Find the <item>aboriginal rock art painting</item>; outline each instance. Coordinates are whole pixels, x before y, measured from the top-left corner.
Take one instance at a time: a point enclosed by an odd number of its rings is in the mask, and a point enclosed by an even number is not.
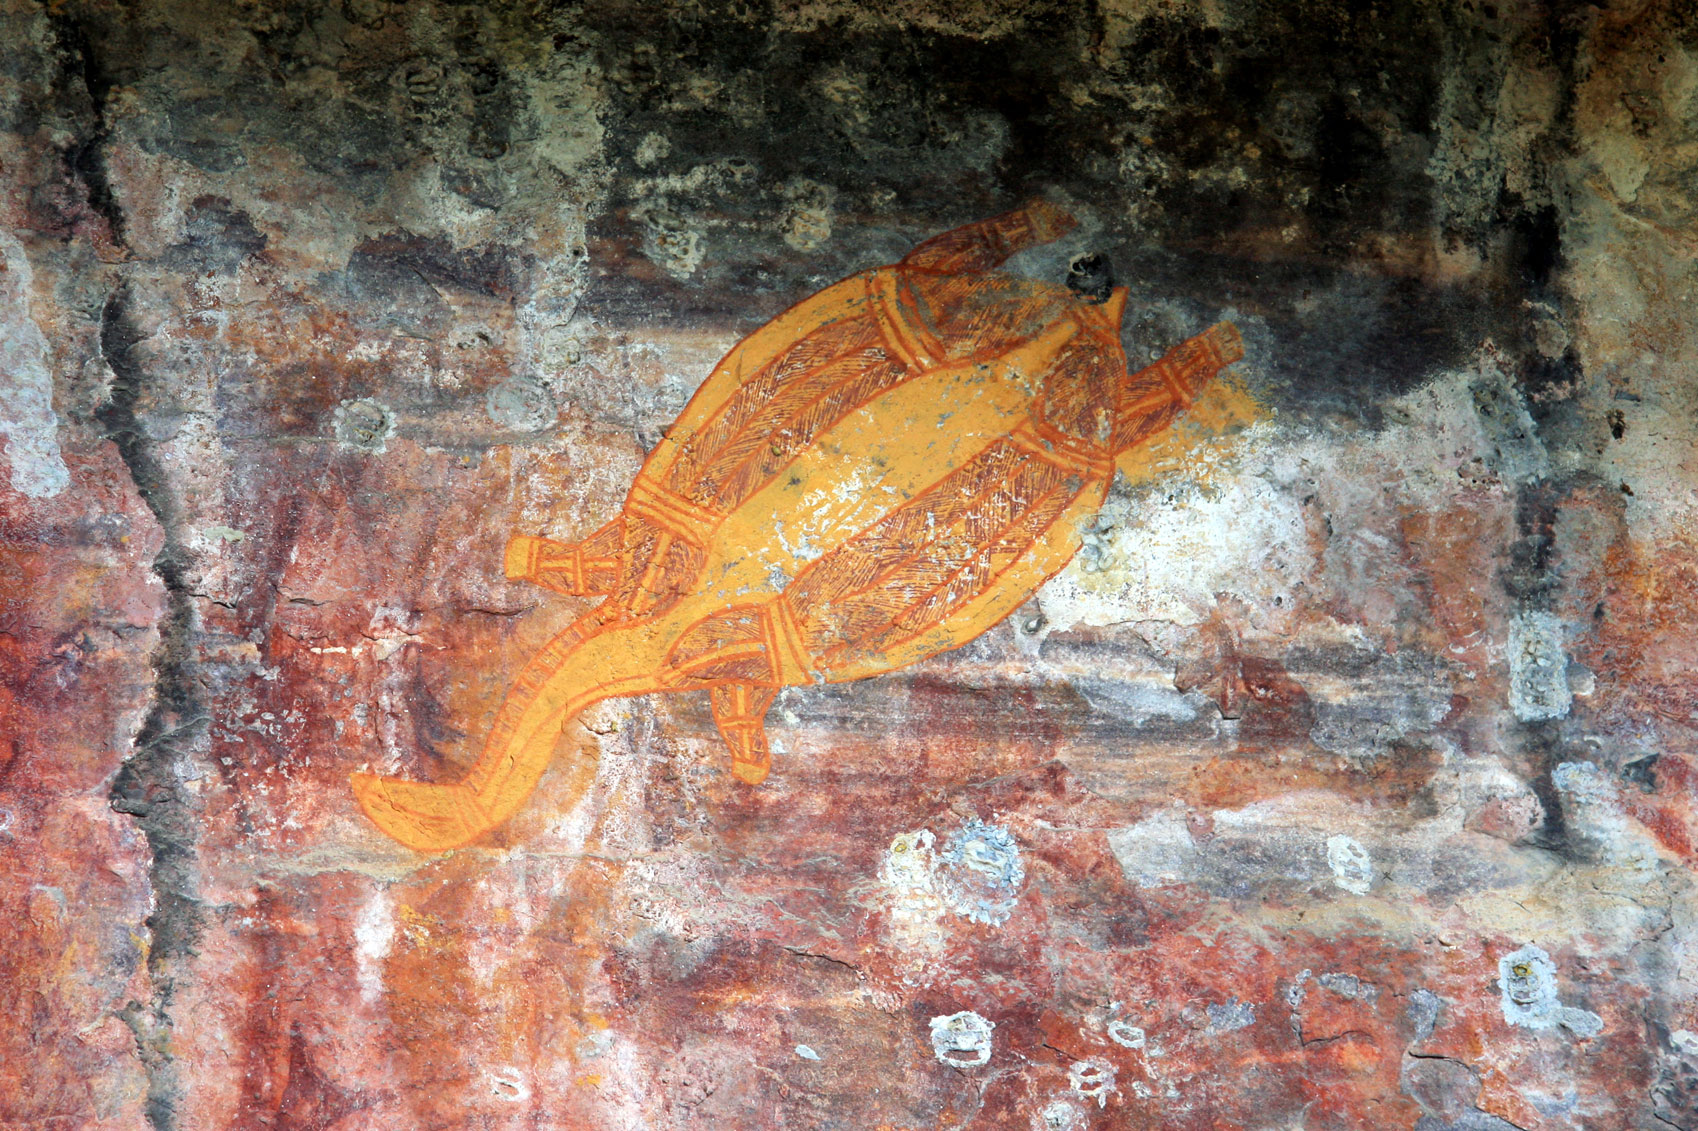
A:
[[[1072,559],[1113,478],[1116,457],[1164,432],[1223,367],[1243,356],[1239,334],[1226,322],[1178,344],[1152,365],[1130,372],[1119,334],[1128,294],[1086,260],[1063,286],[999,272],[1008,256],[1067,234],[1075,221],[1057,205],[1039,202],[929,239],[895,265],[862,272],[805,299],[746,338],[718,364],[638,473],[620,515],[577,545],[517,533],[506,550],[506,574],[570,596],[604,599],[529,661],[509,692],[476,765],[460,783],[424,783],[360,773],[351,782],[364,812],[388,835],[416,851],[435,852],[467,844],[512,817],[535,787],[569,718],[602,699],[659,692],[706,692],[737,779],[758,785],[772,765],[763,716],[782,687],[879,676],[964,644],[997,624]]]

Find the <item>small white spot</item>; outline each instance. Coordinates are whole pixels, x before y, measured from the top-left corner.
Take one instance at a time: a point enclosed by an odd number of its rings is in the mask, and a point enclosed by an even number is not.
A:
[[[1100,1109],[1106,1104],[1107,1095],[1114,1090],[1115,1070],[1106,1060],[1094,1059],[1074,1063],[1069,1070],[1069,1082],[1075,1093],[1084,1099],[1095,1099]]]
[[[647,168],[668,156],[671,151],[671,142],[659,133],[650,132],[643,137],[638,145],[634,154],[635,161],[640,167]]]
[[[1117,1044],[1128,1049],[1139,1049],[1145,1046],[1147,1036],[1144,1029],[1119,1019],[1108,1022],[1106,1035]]]
[[[1086,1112],[1075,1103],[1065,1099],[1057,1099],[1048,1104],[1033,1116],[1031,1122],[1032,1131],[1082,1131],[1087,1125]]]
[[[800,1058],[811,1061],[817,1061],[821,1060],[820,1055],[811,1047],[805,1044],[798,1044],[795,1048],[795,1054]]]
[[[512,1103],[521,1103],[530,1098],[531,1092],[518,1069],[512,1067],[502,1066],[491,1070],[489,1076],[492,1094],[497,1098]]]

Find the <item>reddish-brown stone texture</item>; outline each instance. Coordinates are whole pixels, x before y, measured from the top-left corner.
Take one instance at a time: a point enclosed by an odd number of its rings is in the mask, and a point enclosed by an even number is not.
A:
[[[1693,323],[1698,24],[1677,4],[967,2],[656,4],[5,2],[0,17],[0,1128],[495,1128],[1570,1129],[1698,1128],[1698,683],[1698,332]],[[1103,251],[1133,294],[1124,340],[1135,359],[1229,318],[1248,351],[1211,402],[1116,486],[1073,565],[1005,623],[965,648],[880,680],[783,692],[769,719],[776,768],[758,789],[734,781],[704,695],[609,701],[566,726],[554,765],[521,815],[470,848],[423,858],[382,837],[354,806],[347,777],[362,768],[444,782],[465,771],[518,668],[588,604],[501,580],[508,535],[586,536],[614,514],[646,453],[728,346],[796,300],[937,232],[1037,196],[1066,202],[1083,222],[1068,242],[1009,266],[1057,281],[1077,253]]]

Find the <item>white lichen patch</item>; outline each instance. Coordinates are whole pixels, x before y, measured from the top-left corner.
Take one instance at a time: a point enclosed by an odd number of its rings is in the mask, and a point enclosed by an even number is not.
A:
[[[804,178],[794,178],[783,187],[782,194],[787,202],[781,221],[785,242],[797,251],[806,252],[815,251],[831,238],[833,226],[833,209],[837,193],[834,187]]]
[[[1251,1003],[1243,1002],[1235,997],[1224,1003],[1211,1003],[1206,1006],[1206,1013],[1208,1020],[1206,1032],[1215,1035],[1231,1032],[1246,1028],[1253,1024],[1255,1019],[1255,1006]]]
[[[338,443],[347,448],[372,454],[383,454],[395,427],[395,416],[389,408],[376,400],[363,398],[344,400],[334,411],[331,422],[331,431]]]
[[[881,870],[881,879],[895,892],[906,894],[935,893],[933,874],[935,859],[932,849],[936,838],[929,830],[922,829],[913,832],[900,834],[893,839],[885,855]]]
[[[633,158],[639,167],[648,168],[663,160],[670,154],[672,147],[670,141],[661,134],[650,132],[643,137],[634,151]]]
[[[490,1095],[498,1100],[510,1103],[523,1103],[531,1097],[532,1091],[522,1072],[514,1066],[498,1066],[488,1070],[487,1079]]]
[[[935,1017],[930,1021],[931,1041],[936,1058],[942,1063],[958,1068],[979,1067],[988,1063],[992,1054],[992,1033],[996,1025],[975,1012],[963,1011],[955,1014]]]
[[[1517,613],[1509,622],[1508,656],[1510,673],[1509,703],[1517,718],[1527,722],[1565,717],[1572,706],[1572,695],[1567,676],[1568,660],[1564,644],[1565,629],[1562,622],[1550,612],[1524,610]]]
[[[946,843],[942,852],[935,851],[936,836],[927,828],[895,835],[882,858],[879,876],[893,940],[906,949],[925,952],[934,951],[945,942],[945,920],[952,915],[997,927],[1007,921],[1017,904],[1024,873],[1017,846],[1006,829],[970,818]]]
[[[686,281],[700,268],[704,255],[703,234],[699,226],[683,213],[659,201],[640,212],[644,235],[642,247],[644,255],[678,281]]]
[[[1099,1108],[1106,1106],[1108,1095],[1115,1090],[1116,1071],[1113,1065],[1105,1059],[1093,1058],[1088,1060],[1076,1062],[1069,1068],[1069,1083],[1075,1095],[1088,1100],[1095,1100]]]
[[[1354,894],[1365,895],[1369,891],[1373,878],[1373,867],[1370,854],[1359,842],[1348,836],[1334,835],[1326,841],[1327,861],[1337,887]]]
[[[948,909],[936,889],[934,836],[929,830],[922,829],[897,835],[886,850],[879,870],[892,942],[910,953],[934,953],[946,942],[943,921]]]
[[[1542,1030],[1563,1027],[1584,1038],[1596,1037],[1602,1030],[1602,1019],[1596,1014],[1579,1008],[1562,1005],[1558,998],[1556,984],[1556,966],[1547,953],[1537,946],[1528,945],[1499,959],[1499,984],[1503,1016],[1509,1024],[1530,1029]]]
[[[1107,1022],[1106,1033],[1110,1040],[1124,1048],[1136,1050],[1145,1047],[1147,1040],[1147,1034],[1144,1028],[1132,1024],[1122,1019],[1117,1018]]]
[[[559,412],[552,393],[544,384],[530,377],[514,376],[492,387],[485,398],[485,409],[492,422],[504,429],[517,432],[535,432],[553,423]]]
[[[379,887],[362,907],[354,928],[356,975],[362,1001],[369,1005],[375,1004],[383,994],[382,962],[389,956],[397,925],[394,905],[387,888]]]
[[[1050,1102],[1033,1114],[1029,1124],[1033,1131],[1081,1131],[1089,1125],[1086,1111],[1076,1103],[1066,1099],[1057,1099]]]

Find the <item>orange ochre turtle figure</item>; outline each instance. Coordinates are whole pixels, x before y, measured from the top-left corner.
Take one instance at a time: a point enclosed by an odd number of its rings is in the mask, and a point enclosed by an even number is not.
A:
[[[460,783],[428,784],[358,772],[351,781],[362,808],[385,833],[412,849],[431,852],[464,845],[509,819],[533,791],[569,718],[602,699],[656,692],[706,691],[738,779],[759,784],[772,762],[762,720],[780,688],[877,676],[967,643],[1002,620],[1072,559],[1114,476],[1115,457],[1166,429],[1223,366],[1243,356],[1238,332],[1225,322],[1177,346],[1155,363],[1129,374],[1119,333],[1127,292],[1100,277],[1088,286],[1050,284],[995,271],[1010,255],[1068,233],[1075,220],[1054,204],[1038,202],[923,242],[898,264],[859,273],[795,305],[741,342],[718,364],[639,471],[620,515],[579,544],[515,535],[506,550],[506,574],[575,597],[606,598],[531,659],[510,690],[475,768]]]

